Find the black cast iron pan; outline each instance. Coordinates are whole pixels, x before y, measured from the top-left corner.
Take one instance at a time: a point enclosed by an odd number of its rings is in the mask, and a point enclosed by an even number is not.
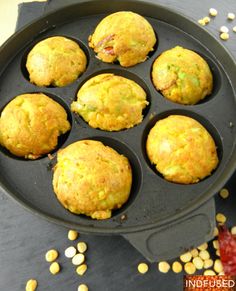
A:
[[[102,221],[93,220],[83,216],[74,215],[63,208],[57,200],[52,189],[52,172],[50,160],[46,157],[33,161],[22,160],[12,156],[1,148],[0,157],[0,186],[13,198],[32,212],[51,221],[86,233],[101,234],[120,234],[133,244],[148,260],[153,261],[173,258],[186,250],[212,238],[215,221],[215,209],[213,196],[227,181],[233,173],[236,163],[236,133],[235,129],[236,119],[236,107],[234,86],[236,86],[236,63],[219,41],[197,24],[183,16],[162,6],[138,1],[113,0],[111,8],[104,0],[98,0],[79,3],[48,14],[27,26],[10,38],[0,50],[0,105],[1,109],[17,95],[28,92],[44,92],[62,104],[67,111],[72,127],[70,133],[62,138],[57,149],[80,139],[96,139],[112,147],[129,158],[133,171],[133,184],[130,199],[121,209],[113,212],[112,218]],[[167,182],[155,171],[148,161],[145,150],[145,142],[149,130],[158,119],[168,116],[170,114],[183,114],[194,118],[203,124],[213,136],[217,145],[220,164],[211,176],[194,185],[183,185]],[[131,129],[118,132],[106,132],[91,128],[79,117],[71,113],[69,108],[80,86],[89,78],[103,72],[112,72],[132,79],[138,83],[146,90],[150,104],[141,124]],[[88,46],[87,39],[98,23],[105,15],[120,10],[130,10],[141,14],[150,21],[158,37],[158,44],[154,51],[145,62],[130,68],[123,68],[116,64],[105,64],[98,60]],[[162,51],[180,45],[195,51],[204,57],[210,66],[214,77],[214,92],[203,102],[194,106],[186,106],[175,104],[163,98],[155,89],[150,78],[151,67],[154,60]],[[62,35],[74,39],[81,45],[88,57],[88,66],[86,71],[74,84],[61,88],[40,88],[30,83],[25,68],[26,56],[32,46],[40,40],[53,35]]]

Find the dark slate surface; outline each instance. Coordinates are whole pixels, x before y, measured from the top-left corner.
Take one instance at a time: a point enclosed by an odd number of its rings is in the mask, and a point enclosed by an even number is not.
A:
[[[141,255],[120,236],[94,236],[81,234],[79,239],[88,242],[89,250],[87,254],[88,271],[82,278],[75,274],[75,269],[70,262],[63,254],[65,248],[72,244],[67,238],[67,229],[50,223],[27,212],[0,191],[0,219],[1,223],[0,230],[0,291],[16,291],[25,290],[25,282],[32,277],[37,279],[39,283],[38,290],[45,291],[55,290],[59,291],[76,290],[78,285],[82,283],[87,283],[91,290],[112,291],[126,291],[139,290],[150,291],[154,290],[163,291],[175,291],[182,290],[183,273],[176,275],[171,273],[165,275],[158,272],[155,264],[150,264],[150,271],[142,276],[137,273],[136,267],[139,262],[145,261]],[[225,23],[229,28],[236,24],[236,20],[231,23],[225,19],[228,12],[236,12],[236,0],[206,0],[194,1],[184,0],[180,1],[170,0],[159,0],[158,2],[179,11],[196,20],[206,15],[210,7],[215,7],[219,13],[206,29],[218,36],[218,28]],[[20,5],[18,27],[19,27],[37,17],[45,10],[46,12],[69,3],[78,2],[74,0],[66,1],[60,0],[50,1],[46,4],[41,3],[29,3]],[[216,195],[217,210],[225,213],[229,217],[228,226],[236,225],[236,172],[226,186],[231,192],[230,198],[224,201]],[[58,261],[62,264],[62,271],[56,276],[50,275],[48,271],[49,264],[44,261],[44,253],[51,248],[57,248],[61,254]],[[224,44],[236,58],[236,34],[231,33],[231,39]]]

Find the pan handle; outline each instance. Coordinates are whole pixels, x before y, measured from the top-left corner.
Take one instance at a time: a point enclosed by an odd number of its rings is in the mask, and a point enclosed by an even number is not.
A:
[[[189,250],[200,245],[201,244],[208,241],[213,238],[213,233],[215,225],[215,202],[213,197],[212,199],[190,214],[167,225],[143,231],[133,233],[123,234],[124,238],[130,242],[148,261],[153,262],[172,259],[179,256]]]

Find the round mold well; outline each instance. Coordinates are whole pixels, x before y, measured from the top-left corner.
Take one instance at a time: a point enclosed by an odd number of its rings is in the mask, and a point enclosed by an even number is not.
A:
[[[128,209],[134,202],[140,192],[140,190],[142,186],[143,180],[143,176],[142,169],[140,161],[138,157],[132,149],[123,142],[117,140],[113,138],[102,136],[91,136],[91,137],[80,139],[81,140],[94,140],[102,142],[105,146],[108,146],[115,150],[120,154],[125,156],[128,159],[131,166],[132,172],[132,184],[131,188],[130,195],[126,203],[125,203],[118,209],[114,209],[110,218],[104,219],[107,220],[113,220],[118,217],[119,219],[122,214],[125,214]],[[78,216],[82,219],[94,221],[91,217],[81,214],[70,213],[76,216]],[[105,220],[100,220],[103,221]]]
[[[90,61],[90,57],[89,52],[85,44],[80,40],[70,36],[64,35],[52,35],[50,36],[44,37],[36,40],[31,43],[28,47],[23,54],[21,61],[21,71],[26,81],[30,82],[34,86],[41,87],[41,86],[37,86],[36,84],[32,83],[30,81],[29,74],[28,69],[27,71],[26,64],[28,55],[32,49],[33,49],[36,44],[40,43],[40,42],[52,37],[64,37],[73,41],[76,42],[85,54],[86,56],[87,62],[85,71],[80,74],[77,78],[77,79],[70,83],[61,87],[65,87],[68,86],[72,84],[77,80],[85,73],[88,68]],[[47,86],[43,86],[42,87],[46,88],[61,88],[59,87],[51,85]]]
[[[146,143],[148,135],[150,131],[156,123],[158,121],[166,118],[171,115],[181,115],[189,117],[194,119],[200,123],[208,132],[212,137],[216,145],[219,162],[216,168],[217,169],[214,169],[210,175],[201,180],[197,183],[195,184],[198,184],[205,180],[209,177],[212,176],[219,167],[220,164],[223,157],[223,146],[221,138],[219,133],[215,126],[208,120],[204,117],[194,112],[180,109],[175,109],[171,110],[168,110],[160,113],[153,117],[146,126],[143,132],[142,139],[142,152],[145,160],[149,167],[155,174],[163,179],[167,182],[175,184],[178,184],[164,179],[163,175],[158,171],[157,170],[154,164],[152,164],[148,157],[146,149]]]
[[[161,54],[169,50],[164,50],[160,55],[159,54],[153,62],[151,66],[150,73],[150,79],[152,84],[154,88],[163,98],[172,103],[181,105],[186,106],[194,106],[206,103],[207,102],[214,98],[218,93],[221,87],[222,77],[221,72],[221,68],[220,70],[219,66],[213,58],[206,55],[201,52],[192,50],[190,50],[196,53],[204,59],[207,63],[211,71],[213,78],[213,88],[211,94],[207,95],[204,99],[200,100],[200,101],[193,105],[185,104],[178,103],[171,100],[165,97],[161,92],[161,90],[158,90],[155,86],[152,79],[152,70],[154,63],[155,62],[157,58],[161,56]]]
[[[112,74],[126,78],[131,80],[138,84],[146,93],[146,99],[149,103],[142,111],[143,119],[141,123],[135,125],[134,127],[135,127],[141,124],[145,119],[149,111],[151,104],[151,94],[149,89],[146,83],[136,74],[124,69],[108,68],[107,69],[103,69],[98,71],[96,71],[91,74],[82,81],[77,89],[74,97],[74,101],[76,101],[78,92],[83,85],[92,78],[99,75],[109,73],[107,74]],[[74,112],[75,119],[78,124],[82,124],[86,125],[90,128],[91,128],[87,122],[79,114]],[[121,131],[127,130],[131,130],[133,127],[129,128],[125,128],[121,130],[117,131],[111,131],[114,133]],[[104,131],[104,130],[97,128],[96,127],[97,130]]]
[[[63,134],[58,137],[58,141],[57,145],[53,150],[48,153],[43,155],[40,157],[36,159],[26,159],[22,157],[19,157],[10,152],[10,151],[1,145],[0,146],[0,151],[5,155],[9,157],[17,160],[26,161],[34,161],[42,159],[46,157],[47,157],[48,154],[53,154],[59,150],[61,148],[68,138],[70,134],[72,126],[72,115],[70,110],[67,104],[59,97],[54,94],[40,91],[41,92],[29,92],[18,95],[13,98],[6,104],[0,110],[0,114],[1,114],[5,107],[13,100],[18,96],[25,94],[36,94],[41,93],[46,95],[55,101],[63,107],[67,114],[67,119],[69,122],[71,127],[70,130]]]

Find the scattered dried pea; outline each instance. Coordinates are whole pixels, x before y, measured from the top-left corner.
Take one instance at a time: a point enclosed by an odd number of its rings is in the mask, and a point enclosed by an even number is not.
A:
[[[200,251],[205,250],[208,248],[208,243],[203,243],[203,244],[197,247]]]
[[[205,270],[204,273],[204,275],[206,275],[209,276],[207,275],[212,276],[217,274],[212,270]]]
[[[193,258],[198,256],[198,252],[199,253],[197,249],[195,248],[196,249],[192,249],[190,252]]]
[[[78,232],[74,230],[69,230],[68,233],[68,239],[72,241],[77,239],[78,237]]]
[[[214,263],[214,271],[217,273],[219,273],[223,271],[223,266],[221,261],[219,260],[221,259],[216,259]]]
[[[187,252],[185,253],[180,256],[180,260],[185,263],[189,262],[190,260],[191,262],[192,256],[191,252]]]
[[[78,291],[88,291],[88,286],[84,284],[80,284],[78,287]]]
[[[210,18],[207,16],[203,18],[203,21],[206,23],[204,24],[208,24],[210,22]]]
[[[206,250],[201,250],[199,253],[199,257],[204,260],[210,259],[210,255],[208,251]]]
[[[225,215],[221,213],[217,213],[216,217],[216,221],[220,223],[225,223],[226,221],[226,216]]]
[[[149,268],[147,264],[145,263],[141,263],[138,265],[138,269],[139,273],[144,274],[148,271]]]
[[[192,261],[196,268],[196,269],[201,270],[199,269],[203,269],[204,263],[202,259],[203,258],[198,257],[194,257]]]
[[[236,235],[236,226],[233,226],[231,229],[231,234]]]
[[[227,18],[230,20],[234,20],[235,18],[235,14],[233,13],[228,13]]]
[[[37,281],[35,279],[31,279],[27,281],[25,290],[28,291],[35,291],[37,287]]]
[[[180,262],[176,261],[174,263],[173,261],[172,268],[173,272],[176,273],[180,273],[181,272],[183,268]]]
[[[229,34],[227,33],[221,33],[220,36],[221,39],[224,40],[228,40],[229,38]]]
[[[220,28],[220,32],[224,33],[228,33],[229,31],[229,29],[225,26],[221,26]],[[222,191],[222,190],[221,189],[221,191]],[[221,193],[221,192],[220,191],[220,193]]]
[[[229,194],[229,193],[228,189],[224,188],[222,189],[221,190],[219,193],[220,196],[224,199],[228,198]],[[223,30],[222,32],[224,32]],[[226,32],[228,32],[227,30]]]
[[[76,268],[76,273],[81,276],[87,271],[87,265],[85,264],[83,264],[81,265]]]
[[[163,273],[167,273],[170,269],[170,267],[169,263],[165,261],[162,261],[158,263],[158,267],[159,271]]]
[[[194,264],[192,262],[188,262],[184,265],[184,269],[187,274],[191,275],[195,273],[196,272],[196,268]]]
[[[86,252],[87,248],[87,244],[84,242],[80,242],[77,244],[77,248],[80,253],[82,253]]]
[[[214,234],[213,232],[214,237],[218,236],[219,232],[218,228],[216,226],[214,229]]]
[[[60,266],[58,262],[53,262],[50,266],[49,268],[50,272],[54,275],[58,273],[59,273],[60,269]]]
[[[216,16],[218,12],[217,11],[215,8],[210,8],[209,10],[209,14],[214,17]]]
[[[213,243],[214,250],[215,249],[219,249],[219,241],[218,240],[214,240]]]
[[[206,24],[204,20],[203,19],[199,19],[198,22],[200,25],[205,26]]]
[[[84,254],[76,254],[72,259],[72,264],[75,265],[80,265],[85,261],[85,257]]]
[[[73,246],[68,247],[65,251],[65,256],[68,258],[72,258],[76,255],[76,251],[77,252],[75,247]]]
[[[204,261],[204,268],[207,269],[213,266],[213,264],[214,264],[212,259],[208,259]]]
[[[58,251],[54,249],[52,249],[46,252],[48,253],[45,254],[45,258],[47,262],[52,262],[56,260],[58,256]]]

